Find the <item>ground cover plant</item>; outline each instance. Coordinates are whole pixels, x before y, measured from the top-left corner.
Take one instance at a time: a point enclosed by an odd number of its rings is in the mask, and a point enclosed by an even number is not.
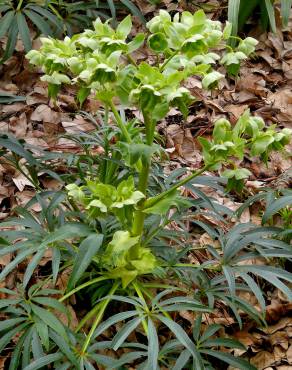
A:
[[[291,259],[291,247],[282,228],[269,225],[238,224],[227,232],[197,220],[195,216],[203,212],[221,220],[229,211],[206,196],[196,185],[207,170],[219,171],[226,180],[227,190],[240,192],[250,172],[236,164],[245,155],[252,159],[259,156],[266,163],[272,150],[282,150],[290,140],[291,130],[267,126],[262,119],[245,111],[234,126],[226,118],[215,121],[212,140],[200,139],[205,165],[190,174],[177,172],[168,177],[164,176],[161,164],[166,158],[156,127],[157,122],[165,117],[171,107],[177,107],[185,118],[188,114],[188,106],[194,99],[190,90],[182,85],[191,75],[200,75],[203,89],[214,89],[223,77],[222,66],[235,77],[242,61],[254,51],[256,40],[249,38],[239,41],[234,49],[230,47],[231,25],[209,20],[201,10],[193,14],[185,12],[172,17],[164,10],[147,24],[149,32],[145,41],[143,33],[131,38],[131,17],[126,17],[115,30],[98,18],[91,29],[62,41],[43,37],[41,50],[32,50],[26,57],[43,71],[42,81],[47,82],[50,96],[55,100],[64,83],[78,88],[76,97],[81,107],[92,90],[102,104],[96,132],[72,138],[84,148],[84,156],[70,159],[70,166],[75,169],[61,178],[65,185],[63,191],[41,192],[34,170],[45,170],[52,176],[57,176],[50,167],[45,169],[44,156],[34,157],[30,149],[3,135],[0,145],[12,151],[5,156],[15,166],[24,157],[32,164],[25,173],[40,191],[26,207],[17,209],[18,215],[2,224],[0,256],[14,252],[14,257],[0,273],[1,281],[23,262],[28,261],[23,278],[17,290],[1,289],[9,297],[1,300],[0,309],[5,319],[0,323],[0,350],[8,350],[18,334],[17,343],[12,353],[9,369],[36,369],[48,366],[58,369],[92,369],[97,366],[112,370],[132,365],[140,369],[170,368],[175,369],[217,369],[228,364],[243,369],[255,369],[250,363],[221,350],[228,347],[241,349],[245,347],[234,340],[218,336],[220,325],[203,325],[204,320],[219,303],[226,305],[241,327],[243,311],[260,325],[265,325],[265,293],[258,281],[274,285],[291,299],[291,291],[286,283],[292,281],[292,275],[281,267],[283,259]],[[190,264],[187,257],[194,249],[183,224],[187,220],[206,231],[215,243],[205,247],[206,260],[202,263]],[[85,313],[73,331],[59,318],[61,314],[71,320],[66,303],[74,296],[76,306],[86,302]],[[276,194],[268,196],[267,209],[263,219],[264,224],[289,204],[290,194],[284,193],[284,200]],[[136,62],[133,53],[145,43],[155,56],[155,63]],[[36,285],[33,274],[48,250],[52,256],[52,262]],[[261,313],[237,294],[241,291],[253,292],[261,307]],[[176,312],[191,311],[195,318],[193,326],[180,324]],[[64,292],[54,288],[61,272],[67,269],[70,275]],[[144,119],[127,120],[123,108],[136,107]],[[194,200],[183,196],[180,191],[182,186],[191,187],[199,199]],[[219,187],[219,180],[202,177],[211,186]],[[28,210],[36,202],[42,210],[36,215]],[[91,150],[98,145],[102,149],[99,156],[91,154]],[[181,226],[178,233],[170,227],[173,222]],[[161,334],[167,329],[169,334],[162,341]]]

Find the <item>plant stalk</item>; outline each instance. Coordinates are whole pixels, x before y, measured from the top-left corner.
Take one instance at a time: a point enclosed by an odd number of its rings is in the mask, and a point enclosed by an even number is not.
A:
[[[86,339],[82,348],[81,354],[85,354],[88,347],[90,343],[90,341],[93,335],[96,328],[102,319],[105,311],[107,307],[111,300],[111,295],[116,291],[119,286],[119,282],[115,282],[109,293],[109,297],[100,303],[96,305],[94,312],[99,311],[97,315],[89,333],[86,338]]]
[[[151,158],[149,158],[147,164],[144,164],[144,166],[140,172],[139,177],[138,190],[142,192],[146,196],[149,176],[150,172],[151,162]],[[144,227],[145,214],[140,208],[134,213],[133,230],[133,235],[135,236],[142,235]],[[151,146],[153,144],[155,127],[155,122],[153,122],[145,112],[143,112],[144,122],[146,130],[146,137],[147,145]]]
[[[95,283],[97,283],[101,281],[108,280],[108,277],[101,276],[97,278],[96,278],[78,286],[59,299],[59,302],[62,302],[80,290],[89,286]]]
[[[116,120],[116,122],[121,131],[125,138],[128,143],[130,144],[132,140],[118,112],[113,102],[111,101],[109,101],[109,105]]]

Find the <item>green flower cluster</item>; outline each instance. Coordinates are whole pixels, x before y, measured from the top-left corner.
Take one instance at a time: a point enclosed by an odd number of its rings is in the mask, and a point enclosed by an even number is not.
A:
[[[128,179],[121,181],[117,187],[107,184],[100,183],[98,180],[88,180],[85,186],[78,186],[76,183],[65,186],[68,192],[68,196],[83,206],[87,211],[88,218],[104,217],[109,214],[115,214],[123,224],[125,218],[124,213],[127,207],[132,207],[145,197],[142,192],[135,190],[134,180],[133,177],[129,177]]]
[[[147,40],[148,45],[157,55],[161,62],[154,66],[141,62],[138,67],[131,57],[131,53],[140,47],[144,41],[144,34],[138,34],[129,42],[132,25],[130,16],[126,17],[115,30],[111,28],[108,22],[102,23],[100,19],[95,20],[93,30],[87,30],[71,38],[67,37],[63,41],[46,38],[41,38],[42,46],[39,51],[33,50],[28,53],[27,57],[31,63],[42,68],[45,74],[41,79],[48,82],[51,96],[56,97],[61,84],[75,84],[80,92],[76,95],[81,105],[91,91],[96,91],[97,98],[108,104],[115,95],[126,105],[134,105],[151,116],[151,120],[158,120],[164,117],[171,106],[177,107],[186,115],[188,105],[193,99],[189,90],[181,85],[182,81],[193,75],[198,75],[202,77],[202,86],[206,89],[214,87],[223,76],[211,67],[218,62],[231,69],[239,68],[240,61],[253,52],[257,41],[250,38],[241,41],[235,50],[226,45],[231,33],[231,24],[227,23],[223,30],[221,22],[209,20],[201,9],[194,14],[187,12],[178,13],[172,18],[165,10],[160,10],[159,14],[146,24],[150,34]],[[220,50],[220,55],[214,52],[215,47]],[[221,50],[226,50],[222,56]]]

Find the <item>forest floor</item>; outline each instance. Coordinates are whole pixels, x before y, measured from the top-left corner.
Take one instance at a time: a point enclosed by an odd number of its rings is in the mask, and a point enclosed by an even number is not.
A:
[[[207,137],[211,134],[213,122],[220,117],[226,117],[233,123],[248,108],[255,114],[261,116],[265,121],[280,127],[292,127],[292,18],[288,27],[276,34],[253,31],[252,35],[259,39],[256,56],[244,64],[238,80],[226,79],[220,82],[221,89],[204,95],[200,88],[200,81],[194,77],[188,82],[188,86],[197,98],[186,121],[183,121],[181,114],[174,108],[158,128],[165,139],[165,145],[170,157],[171,168],[187,167],[198,168],[202,160],[200,148],[196,138],[201,135]],[[94,129],[93,125],[79,110],[74,99],[74,90],[70,88],[63,89],[55,104],[48,99],[46,84],[40,81],[40,73],[31,69],[25,59],[22,45],[19,41],[14,56],[0,66],[0,91],[6,92],[27,97],[25,101],[0,106],[0,133],[10,133],[37,148],[53,152],[79,153],[80,149],[78,145],[64,137],[64,134],[73,134],[82,131],[88,132]],[[287,302],[282,294],[278,290],[271,292],[270,303],[267,309],[268,328],[256,329],[252,324],[237,333],[236,337],[252,351],[251,362],[259,369],[292,370],[292,303]],[[264,187],[278,188],[292,186],[292,168],[290,155],[277,152],[271,155],[269,168],[261,161],[245,163],[245,167],[249,168],[253,175],[246,185],[242,198],[219,195],[213,191],[211,195],[220,203],[234,210],[238,208],[247,197],[255,194]],[[4,220],[11,214],[16,206],[24,205],[36,194],[32,184],[18,171],[8,163],[0,161],[0,220]],[[261,223],[257,206],[246,210],[242,216],[242,222]],[[60,188],[59,182],[39,174],[39,179],[44,189],[53,190]],[[93,115],[99,108],[98,102],[91,97],[85,103],[83,110]],[[218,316],[214,315],[214,322],[224,324],[225,328],[234,323],[231,317],[218,312]],[[9,256],[0,257],[0,269],[9,262]],[[198,242],[206,244],[207,234],[198,235]],[[8,287],[12,288],[15,277],[9,276]],[[183,312],[180,314],[187,320],[193,319]],[[151,56],[140,54],[137,58],[151,58]],[[0,369],[5,360],[0,355]],[[135,116],[137,112],[128,112]],[[252,296],[244,298],[253,300]],[[292,149],[291,144],[288,151]]]

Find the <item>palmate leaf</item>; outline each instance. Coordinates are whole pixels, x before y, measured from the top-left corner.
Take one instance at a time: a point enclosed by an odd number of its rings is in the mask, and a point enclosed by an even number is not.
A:
[[[24,14],[34,23],[37,28],[43,35],[47,35],[52,36],[53,33],[51,28],[49,24],[44,20],[44,18],[34,11],[30,10],[29,10],[25,8],[23,11]]]
[[[42,346],[40,338],[36,330],[33,330],[32,333],[31,347],[33,355],[33,358],[36,360],[44,356],[44,352]]]
[[[68,239],[72,239],[78,237],[82,237],[86,236],[91,233],[91,229],[86,225],[81,223],[75,222],[67,222],[54,231],[48,234],[43,240],[40,246],[38,247],[43,247],[56,242],[58,241],[62,241]]]
[[[32,4],[28,4],[26,7],[26,9],[32,10],[42,16],[46,18],[54,25],[59,32],[63,32],[63,25],[60,19],[47,9],[37,5]]]
[[[97,337],[110,327],[115,324],[122,321],[138,315],[138,311],[136,310],[131,310],[133,311],[128,311],[119,313],[114,315],[103,322],[101,323],[95,331],[93,335],[93,339]]]
[[[249,265],[243,266],[245,265],[240,265],[234,270],[240,274],[242,271],[246,273],[251,273],[263,278],[269,283],[273,285],[280,290],[287,296],[289,300],[292,300],[292,290],[281,281],[280,279],[290,282],[292,282],[292,274],[282,269],[271,266],[265,266]]]
[[[25,340],[28,332],[26,330],[20,337],[18,340],[13,352],[12,353],[10,362],[9,366],[9,370],[16,370],[20,367],[18,367],[22,351],[22,347]]]
[[[38,163],[31,153],[23,147],[19,141],[14,136],[4,134],[6,135],[0,135],[0,146],[5,148],[18,155],[22,158],[25,158],[30,164],[35,165]],[[16,19],[13,25],[16,25],[17,31],[18,33],[18,29]],[[15,38],[15,44],[16,42],[17,32]],[[13,50],[15,45],[14,43]]]
[[[107,367],[107,370],[118,369],[122,368],[123,365],[129,364],[136,360],[146,356],[147,354],[146,352],[140,351],[134,351],[132,352],[126,353],[123,355],[110,366]]]
[[[30,280],[35,269],[36,269],[44,255],[46,250],[46,248],[41,248],[41,249],[37,251],[37,252],[33,257],[29,263],[26,269],[23,279],[23,287],[25,288]]]
[[[27,319],[23,318],[25,317],[19,317],[21,318],[8,319],[1,322],[0,323],[0,332],[4,330],[8,329],[15,326],[20,323]]]

